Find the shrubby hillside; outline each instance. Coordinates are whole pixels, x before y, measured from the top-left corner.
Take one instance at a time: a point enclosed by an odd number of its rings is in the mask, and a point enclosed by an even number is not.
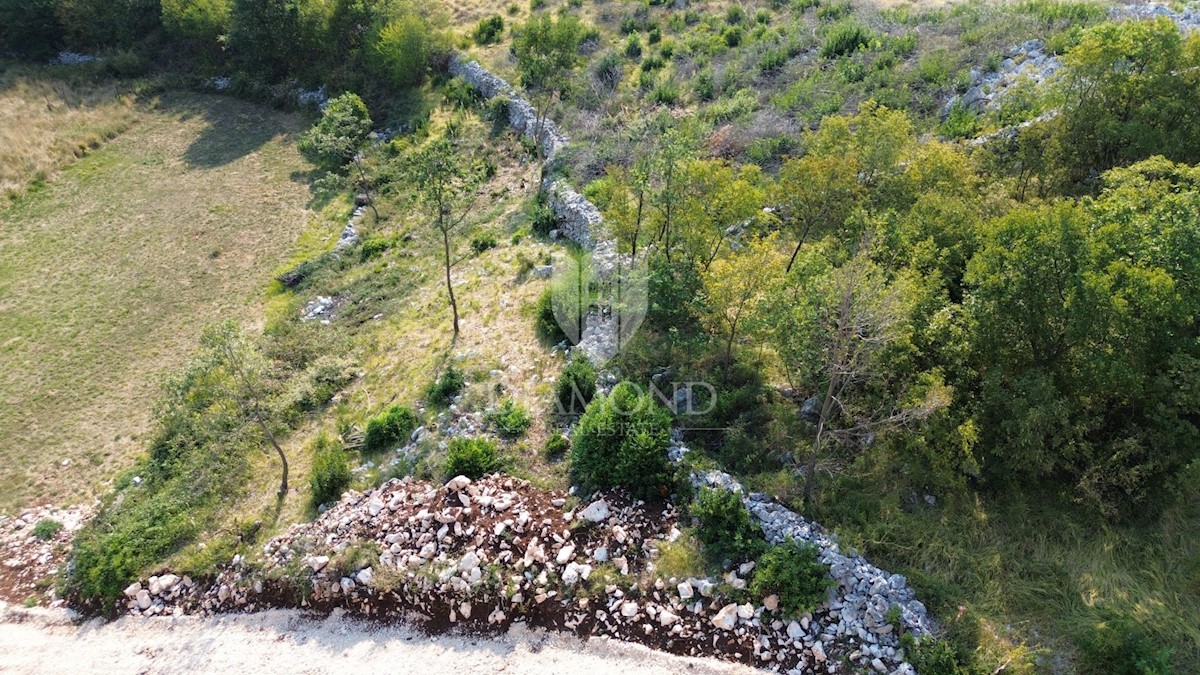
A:
[[[192,363],[171,381],[145,453],[74,542],[75,566],[63,585],[78,601],[109,609],[128,583],[163,565],[200,577],[323,511],[344,489],[373,489],[391,478],[443,479],[503,471],[554,489],[627,489],[640,499],[688,503],[692,525],[662,564],[723,571],[739,559],[756,559],[761,570],[749,589],[796,589],[787,606],[816,606],[824,581],[806,549],[766,548],[737,498],[695,494],[666,449],[690,448],[684,470],[721,469],[838,533],[843,545],[906,577],[939,622],[935,635],[903,643],[919,672],[1188,672],[1200,658],[1200,514],[1197,500],[1200,228],[1200,20],[1195,7],[1077,2],[953,3],[935,6],[836,1],[450,3],[178,0],[100,5],[74,0],[0,1],[4,45],[13,56],[44,61],[64,49],[96,56],[89,78],[143,77],[167,87],[221,87],[233,95],[296,106],[295,91],[324,89],[297,146],[312,163],[312,206],[338,218],[307,233],[266,290],[270,310],[262,331],[227,324],[207,332]],[[646,322],[613,360],[588,365],[556,326],[550,276],[580,254],[544,185],[573,185],[602,215],[589,233],[604,254],[644,260],[649,271]],[[645,383],[703,382],[712,389],[696,416],[655,406]],[[455,59],[473,59],[517,88],[488,99],[450,72]]]

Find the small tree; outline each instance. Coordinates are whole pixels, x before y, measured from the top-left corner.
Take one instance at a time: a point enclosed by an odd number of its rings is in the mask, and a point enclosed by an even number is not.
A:
[[[774,234],[752,242],[741,251],[720,258],[702,272],[705,292],[713,311],[706,318],[714,331],[724,336],[723,362],[727,367],[732,361],[733,346],[748,317],[754,315],[756,305],[763,297],[772,282],[778,275],[780,260]]]
[[[274,390],[270,362],[262,356],[257,347],[237,325],[231,321],[222,324],[204,336],[202,344],[214,360],[214,394],[232,404],[240,418],[248,420],[258,426],[265,438],[275,450],[281,463],[281,481],[277,496],[281,499],[288,493],[288,460],[271,427],[268,400]]]
[[[819,398],[819,411],[815,413],[813,445],[806,462],[804,504],[811,507],[818,459],[829,447],[923,419],[949,404],[949,391],[934,372],[915,379],[905,391],[891,391],[881,397],[868,394],[868,383],[887,388],[880,359],[886,348],[901,336],[909,314],[903,281],[889,281],[864,250],[836,269],[818,261],[799,282],[779,288],[780,294],[763,304],[770,326],[768,339],[772,342],[795,389],[814,388]]]
[[[787,160],[781,168],[775,188],[774,202],[778,205],[778,213],[783,225],[796,242],[785,272],[790,272],[803,245],[814,235],[824,235],[842,226],[862,193],[858,181],[858,162],[851,156],[823,156],[811,154],[803,157]]]
[[[479,181],[477,174],[468,168],[449,139],[443,136],[411,154],[407,163],[407,169],[417,193],[417,201],[431,213],[433,226],[441,236],[443,247],[443,262],[445,282],[453,318],[453,332],[456,337],[460,332],[458,307],[451,278],[451,270],[456,261],[452,259],[451,234],[461,226],[471,211]]]
[[[573,82],[574,70],[580,61],[579,46],[583,33],[582,24],[575,17],[565,16],[555,21],[545,13],[531,18],[516,31],[513,48],[522,83],[535,100],[536,106],[535,138],[540,162],[545,160],[543,145],[545,124],[551,105],[556,98],[560,98]]]
[[[353,164],[359,176],[359,182],[377,219],[379,214],[375,208],[370,182],[367,177],[362,150],[370,137],[373,122],[366,106],[358,95],[348,92],[329,101],[320,119],[314,126],[299,139],[298,148],[307,159],[329,170],[339,171],[349,163]]]

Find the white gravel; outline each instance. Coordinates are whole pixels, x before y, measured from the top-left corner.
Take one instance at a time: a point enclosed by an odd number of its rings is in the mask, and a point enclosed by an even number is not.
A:
[[[185,617],[144,619],[127,616],[109,624],[96,619],[76,626],[63,611],[14,608],[0,603],[0,671],[7,673],[85,673],[95,675],[110,673],[214,673],[237,672],[274,673],[377,673],[420,672],[424,675],[476,673],[543,673],[547,674],[602,673],[752,673],[752,669],[717,661],[678,657],[602,637],[584,642],[569,636],[516,627],[503,636],[485,639],[454,635],[428,637],[404,626],[382,626],[337,615],[316,619],[295,611],[280,610],[212,618]]]

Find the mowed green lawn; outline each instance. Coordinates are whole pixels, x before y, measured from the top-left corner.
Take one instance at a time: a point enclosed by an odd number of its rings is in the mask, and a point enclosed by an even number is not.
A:
[[[261,321],[263,292],[273,269],[284,261],[309,217],[306,164],[295,149],[295,135],[305,127],[301,117],[219,96],[167,94],[156,108],[139,111],[131,129],[102,149],[73,164],[50,183],[31,192],[0,213],[0,513],[34,503],[72,503],[91,498],[144,447],[163,375],[185,363],[205,325],[229,317],[250,325]]]

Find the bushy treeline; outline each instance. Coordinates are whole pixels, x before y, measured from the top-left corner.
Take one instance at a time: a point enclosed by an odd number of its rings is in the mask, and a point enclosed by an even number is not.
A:
[[[1200,454],[1196,409],[1200,352],[1196,318],[1200,198],[1194,138],[1200,125],[1182,106],[1197,95],[1183,66],[1200,53],[1200,37],[1183,38],[1168,21],[1104,24],[1083,33],[1053,94],[1061,97],[1061,114],[1046,127],[1027,128],[1055,151],[1038,155],[1039,199],[1029,188],[1032,168],[998,163],[997,155],[1022,158],[1023,147],[980,150],[922,139],[909,115],[867,102],[856,115],[831,117],[800,139],[801,153],[783,160],[777,174],[706,156],[703,127],[661,118],[650,122],[653,150],[588,187],[625,251],[652,250],[651,302],[642,350],[624,354],[627,368],[659,366],[664,360],[715,385],[717,399],[699,423],[701,438],[734,469],[759,471],[788,463],[803,464],[802,475],[819,476],[822,463],[843,464],[869,452],[923,489],[943,492],[973,485],[993,490],[1050,491],[1113,519],[1153,514],[1177,495],[1182,473]],[[747,371],[779,372],[797,397],[792,410],[751,375]],[[810,501],[815,480],[807,480],[804,498]]]
[[[362,91],[373,89],[366,84],[381,82],[396,88],[420,83],[428,74],[432,63],[447,53],[448,39],[439,9],[408,0],[63,0],[0,0],[0,45],[22,56],[43,60],[62,48],[92,54],[131,52],[166,63],[192,74],[227,74],[233,70],[270,84],[289,79]]]

